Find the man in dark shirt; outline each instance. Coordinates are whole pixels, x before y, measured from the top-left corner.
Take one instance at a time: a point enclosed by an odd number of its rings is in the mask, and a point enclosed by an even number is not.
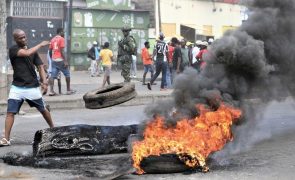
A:
[[[183,71],[184,67],[183,66],[182,59],[182,55],[181,51],[180,44],[179,40],[175,37],[174,36],[171,40],[171,44],[174,48],[173,58],[172,62],[173,66],[172,71],[172,83],[174,79],[176,74],[178,74]]]
[[[156,72],[152,77],[150,83],[147,84],[148,89],[150,90],[152,89],[151,86],[162,71],[161,87],[160,90],[162,91],[167,89],[165,89],[166,81],[167,61],[168,55],[168,45],[165,41],[164,43],[164,37],[165,37],[163,33],[160,33],[159,37],[159,41],[156,43],[153,54],[153,57],[156,56]]]
[[[35,69],[36,66],[40,75],[41,89],[43,94],[47,92],[48,87],[48,83],[46,79],[46,75],[44,70],[43,63],[40,58],[37,52],[38,49],[49,44],[49,41],[44,41],[37,45],[29,49],[27,47],[27,40],[25,32],[19,29],[13,31],[13,35],[16,45],[12,46],[9,50],[9,56],[14,73],[13,75],[13,79],[9,94],[8,101],[7,113],[5,123],[5,136],[0,141],[0,146],[10,146],[10,135],[12,127],[14,122],[14,118],[15,114],[19,111],[24,101],[27,101],[31,107],[36,107],[43,116],[49,126],[50,127],[54,127],[50,112],[46,109],[39,86],[39,81]]]

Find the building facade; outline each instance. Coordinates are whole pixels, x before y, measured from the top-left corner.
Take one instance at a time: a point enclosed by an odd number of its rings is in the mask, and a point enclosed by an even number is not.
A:
[[[239,0],[180,0],[135,0],[140,7],[143,8],[148,7],[151,12],[155,12],[155,16],[150,18],[155,18],[155,23],[160,23],[160,31],[164,32],[165,35],[170,37],[175,36],[181,36],[191,41],[194,41],[198,39],[218,38],[222,36],[224,32],[230,29],[234,29],[241,25],[242,21],[245,19],[244,15],[245,7],[241,5]],[[153,29],[153,33],[151,34],[155,39],[157,30]],[[157,16],[157,11],[159,11],[160,17]],[[157,10],[157,2],[160,6]],[[156,26],[151,27],[156,29]],[[156,19],[160,18],[160,20]]]

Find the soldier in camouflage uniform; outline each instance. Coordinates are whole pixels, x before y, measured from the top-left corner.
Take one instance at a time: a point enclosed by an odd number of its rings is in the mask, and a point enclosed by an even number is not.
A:
[[[130,77],[130,69],[132,61],[132,55],[136,55],[136,44],[135,39],[131,36],[129,34],[132,28],[124,27],[122,29],[123,35],[124,33],[124,38],[118,42],[118,59],[120,63],[121,61],[122,66],[122,70],[121,74],[124,78],[124,82],[130,82],[131,78]]]

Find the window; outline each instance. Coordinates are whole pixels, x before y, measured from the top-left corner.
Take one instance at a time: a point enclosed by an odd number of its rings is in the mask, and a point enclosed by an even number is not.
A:
[[[62,18],[63,16],[63,2],[58,2],[40,1],[36,1],[30,0],[26,1],[22,0],[14,0],[12,5],[13,7],[13,11],[12,16],[25,16],[44,17],[48,16],[53,17],[57,17]]]

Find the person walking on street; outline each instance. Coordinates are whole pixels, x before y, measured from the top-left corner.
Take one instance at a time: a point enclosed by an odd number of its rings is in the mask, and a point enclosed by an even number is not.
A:
[[[195,46],[193,47],[192,54],[193,58],[192,59],[192,67],[198,71],[199,71],[199,63],[196,57],[200,50],[200,44],[203,42],[199,40],[197,40]]]
[[[188,41],[187,43],[186,41],[186,45],[188,50],[189,66],[192,66],[192,61],[193,57],[192,53],[193,47],[193,43],[192,43]]]
[[[175,77],[175,76],[183,71],[183,67],[182,60],[181,50],[180,46],[179,41],[176,37],[173,37],[171,40],[171,44],[174,48],[173,58],[172,62],[173,66],[172,71],[172,85]]]
[[[189,67],[189,51],[187,47],[186,46],[186,41],[185,39],[181,39],[180,43],[181,47],[182,63],[183,70],[188,67]]]
[[[131,71],[131,76],[132,78],[136,78],[137,76],[136,77],[137,71],[137,64],[136,66],[137,60],[137,56],[136,55],[132,55],[132,59],[131,68],[130,73]]]
[[[154,49],[153,56],[156,56],[156,72],[151,79],[147,86],[149,90],[153,90],[152,89],[151,87],[154,82],[161,72],[162,72],[161,86],[160,89],[161,91],[166,90],[165,86],[166,82],[166,77],[167,63],[168,51],[168,47],[167,43],[164,42],[164,37],[165,37],[163,33],[160,33],[159,37],[159,41],[156,44]]]
[[[146,75],[149,71],[151,74],[151,78],[153,77],[154,73],[153,65],[153,61],[151,55],[150,56],[149,51],[150,45],[148,41],[147,40],[144,44],[145,47],[143,49],[142,47],[141,54],[144,67],[143,81],[142,85],[148,85],[145,83],[146,77]]]
[[[52,59],[50,57],[49,52],[48,50],[47,57],[48,66],[47,71],[47,78],[49,81],[50,76],[51,78],[52,68]],[[57,79],[58,89],[58,91],[60,95],[62,94],[61,85],[61,74],[59,71],[59,73],[56,79]],[[54,87],[53,88],[54,90]]]
[[[101,60],[104,72],[104,77],[102,85],[103,88],[105,85],[107,81],[108,85],[110,85],[110,80],[111,68],[113,60],[113,53],[109,48],[109,42],[105,42],[102,50],[101,51],[100,56],[100,60]]]
[[[173,62],[172,64],[173,59],[174,47],[170,44],[172,44],[171,41],[168,44],[168,62],[166,75],[166,79],[167,85],[166,83],[167,88],[172,88],[172,75],[173,69],[172,71],[173,66]]]
[[[37,45],[29,49],[28,50],[27,43],[27,39],[26,35],[24,31],[20,29],[16,29],[13,33],[14,40],[17,44],[9,48],[9,56],[13,70],[13,79],[9,94],[7,106],[7,112],[5,122],[5,128],[4,137],[0,141],[0,146],[7,146],[11,145],[10,140],[10,136],[12,127],[14,123],[14,118],[16,113],[18,113],[24,101],[28,102],[29,105],[38,109],[38,110],[46,121],[50,128],[54,127],[50,112],[46,108],[45,104],[41,95],[47,92],[48,85],[44,68],[43,63],[38,54],[37,51],[42,47],[49,45],[49,41],[44,41]],[[41,91],[40,89],[40,85],[35,68],[37,68],[39,73],[41,85]]]
[[[50,57],[52,60],[52,72],[51,76],[49,80],[50,88],[49,96],[53,96],[57,94],[53,90],[54,83],[54,79],[57,78],[58,74],[60,71],[64,74],[66,81],[67,92],[65,93],[68,95],[72,94],[76,92],[70,88],[70,74],[68,61],[65,55],[64,49],[65,47],[64,31],[63,28],[58,28],[57,31],[57,35],[52,39],[50,43],[49,50]]]
[[[124,80],[124,82],[130,82],[131,80],[130,75],[130,71],[132,60],[132,55],[136,55],[137,51],[136,47],[136,43],[134,37],[130,35],[131,28],[125,27],[123,27],[122,30],[124,37],[124,38],[119,41],[118,44],[118,59],[122,66],[122,70],[121,75],[123,76]]]
[[[90,59],[91,63],[91,68],[90,66],[91,72],[91,77],[94,77],[98,75],[99,69],[98,70],[99,66],[99,57],[100,49],[98,45],[97,41],[93,41],[93,46],[88,50],[87,57]]]

